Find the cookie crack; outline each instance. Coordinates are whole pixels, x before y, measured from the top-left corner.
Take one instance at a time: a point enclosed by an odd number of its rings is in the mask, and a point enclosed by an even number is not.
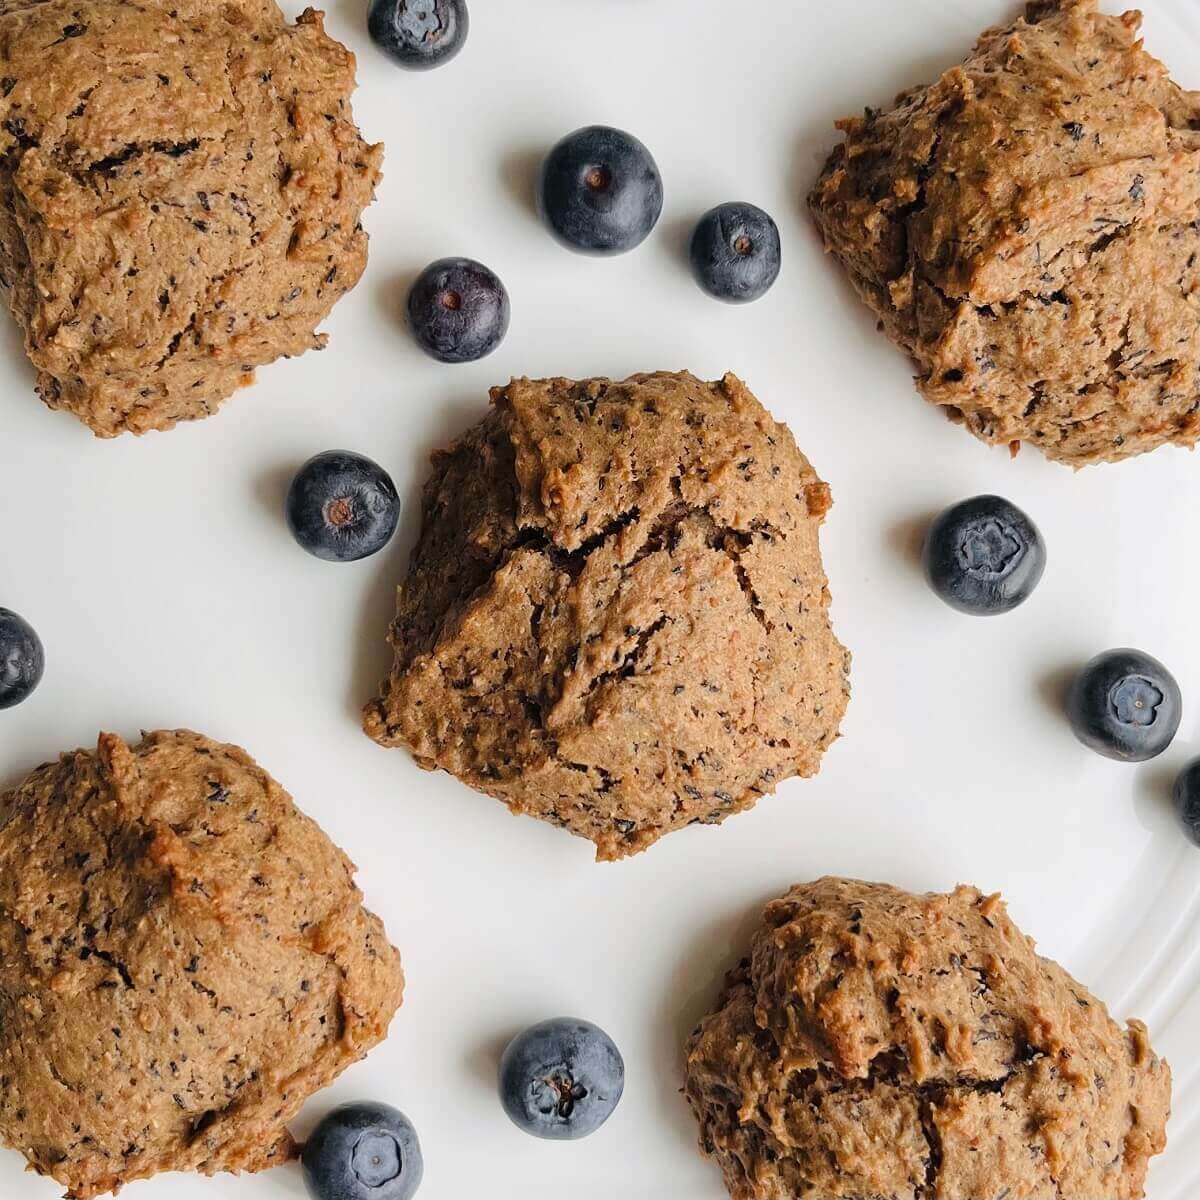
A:
[[[773,632],[774,626],[767,615],[740,552],[749,548],[753,535],[743,533],[728,526],[718,526],[714,525],[714,532],[709,544],[724,553],[731,563],[740,589],[745,596],[751,613],[768,635]]]
[[[636,674],[638,665],[644,657],[651,641],[666,626],[673,623],[673,618],[664,613],[649,625],[638,631],[635,643],[631,649],[624,654],[618,665],[595,676],[588,684],[581,698],[585,702],[605,684],[629,678]]]
[[[919,1194],[929,1200],[934,1200],[937,1194],[944,1154],[941,1136],[935,1117],[932,1097],[926,1093],[918,1096],[918,1113],[923,1135],[927,1144],[928,1156],[925,1163],[925,1177]]]
[[[89,939],[89,943],[80,948],[79,955],[81,961],[85,961],[89,958],[93,957],[102,961],[114,969],[120,977],[126,989],[131,990],[137,990],[129,969],[123,961],[111,952],[100,949]]]

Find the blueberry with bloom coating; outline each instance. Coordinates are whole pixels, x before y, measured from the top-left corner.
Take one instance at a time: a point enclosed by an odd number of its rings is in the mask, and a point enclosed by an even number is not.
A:
[[[1176,680],[1161,662],[1140,651],[1126,648],[1105,651],[1091,660],[1073,681],[1067,697],[1067,714],[1078,740],[1101,755],[1121,761],[1140,762],[1154,758],[1169,747],[1179,727],[1182,714],[1182,697]]]
[[[406,1115],[385,1104],[371,1102],[347,1103],[329,1113],[317,1126],[303,1150],[301,1160],[307,1190],[314,1200],[412,1200],[423,1178],[423,1160],[417,1133]]]
[[[588,126],[568,135],[553,147],[542,164],[537,190],[538,210],[545,223],[562,243],[575,250],[596,255],[617,255],[635,248],[648,236],[660,217],[663,205],[663,186],[656,162],[646,147],[628,132],[604,126]]]
[[[970,615],[994,615],[1010,611],[1026,601],[1040,581],[1046,565],[1045,547],[1037,527],[1023,511],[997,495],[982,495],[951,506],[934,519],[924,542],[922,560],[926,577],[933,590],[951,607]]]
[[[323,560],[343,562],[359,560],[378,552],[392,537],[398,521],[401,503],[393,482],[385,470],[365,456],[348,451],[334,450],[315,455],[296,473],[285,500],[286,521],[299,546]]]
[[[762,297],[775,282],[781,269],[781,245],[778,226],[765,211],[751,204],[734,202],[716,206],[702,217],[692,236],[689,253],[693,274],[700,287],[712,297],[731,303],[748,303]]]
[[[540,1022],[516,1036],[503,1053],[499,1074],[499,1094],[506,1113],[519,1128],[535,1137],[557,1140],[575,1140],[592,1134],[613,1114],[624,1089],[624,1064],[618,1049],[605,1032],[589,1022],[576,1019],[561,1018]]]

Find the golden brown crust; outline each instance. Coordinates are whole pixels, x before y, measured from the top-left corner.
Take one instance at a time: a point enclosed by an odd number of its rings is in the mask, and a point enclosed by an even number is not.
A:
[[[101,735],[97,752],[76,751],[38,769],[21,785],[0,797],[0,1118],[0,1140],[26,1154],[31,1168],[62,1183],[75,1200],[84,1200],[161,1171],[257,1171],[276,1164],[295,1152],[285,1126],[306,1099],[383,1038],[403,991],[399,961],[379,920],[363,908],[350,862],[243,751],[185,731],[151,733],[132,749],[114,734]]]
[[[1032,942],[1013,925],[1000,899],[963,886],[948,895],[914,895],[883,885],[828,878],[797,887],[767,906],[748,958],[729,976],[719,1006],[695,1031],[688,1045],[686,1093],[700,1123],[702,1148],[719,1163],[734,1200],[833,1200],[870,1196],[885,1200],[967,1200],[1003,1196],[1045,1200],[1139,1200],[1149,1159],[1163,1150],[1170,1097],[1170,1068],[1153,1053],[1139,1021],[1121,1031],[1101,1004],[1056,964],[1036,956]]]
[[[38,374],[38,390],[48,406],[72,411],[100,436],[160,429],[209,414],[263,364],[325,345],[314,330],[366,266],[366,236],[358,222],[378,180],[381,148],[365,145],[349,111],[355,59],[324,33],[321,14],[308,9],[291,27],[272,0],[26,0],[0,0],[0,274]]]
[[[689,822],[715,823],[751,805],[788,775],[814,775],[848,702],[847,656],[831,632],[817,535],[830,495],[792,439],[735,377],[708,384],[686,374],[653,374],[623,381],[518,380],[493,392],[493,411],[436,460],[424,498],[424,522],[391,632],[397,659],[380,697],[365,708],[365,730],[383,745],[408,747],[423,767],[441,767],[520,812],[550,820],[594,841],[601,859],[624,858]]]
[[[1136,38],[1141,14],[1101,15],[1094,0],[1031,4],[1024,20],[985,32],[971,56],[932,85],[901,95],[894,109],[840,122],[846,141],[834,151],[809,201],[827,248],[837,257],[892,339],[914,356],[921,392],[986,442],[1008,445],[1030,442],[1054,459],[1074,465],[1122,459],[1168,443],[1191,446],[1200,434],[1200,315],[1191,300],[1200,275],[1200,94],[1182,91]]]

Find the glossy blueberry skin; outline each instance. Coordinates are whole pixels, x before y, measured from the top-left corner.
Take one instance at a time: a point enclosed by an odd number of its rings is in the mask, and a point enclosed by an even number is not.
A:
[[[0,607],[0,710],[13,707],[28,698],[41,681],[45,665],[44,650],[38,635],[26,621],[11,610]]]
[[[663,184],[653,156],[638,139],[623,131],[604,126],[587,126],[567,135],[551,149],[542,165],[537,187],[538,212],[553,234],[568,248],[593,255],[613,255],[628,252],[645,240],[657,223],[663,208]]]
[[[285,502],[285,515],[288,526],[299,545],[314,556],[327,561],[348,562],[368,557],[384,547],[396,530],[401,504],[395,487],[388,473],[370,459],[350,451],[336,450],[318,454],[303,465],[292,481]]]
[[[576,1140],[592,1134],[609,1118],[622,1097],[625,1076],[623,1059],[609,1036],[591,1022],[561,1017],[536,1024],[514,1038],[502,1055],[499,1073],[499,1095],[505,1111],[517,1127],[537,1138],[556,1140]]]
[[[778,227],[770,215],[750,203],[732,202],[714,207],[701,218],[691,238],[689,254],[693,275],[701,289],[716,299],[735,304],[749,303],[762,297],[776,281],[781,268],[781,245]]]
[[[511,313],[509,297],[500,279],[486,266],[469,258],[451,257],[435,261],[423,271],[411,288],[407,303],[409,325],[414,337],[423,350],[438,361],[455,364],[477,361],[494,351],[508,331]]]
[[[307,1189],[313,1200],[412,1200],[423,1178],[423,1159],[416,1131],[405,1115],[388,1105],[372,1102],[348,1103],[333,1110],[319,1123],[302,1151],[301,1162]]]
[[[1182,699],[1178,683],[1162,663],[1140,651],[1123,647],[1105,652],[1092,659],[1073,681],[1067,696],[1067,716],[1076,735],[1082,743],[1105,757],[1127,762],[1141,762],[1156,757],[1169,747],[1181,723]]]
[[[1174,786],[1173,797],[1176,811],[1186,834],[1193,843],[1200,848],[1200,757],[1189,763],[1180,773]]]
[[[368,16],[368,31],[373,41],[394,61],[407,69],[424,70],[442,65],[456,56],[465,42],[469,29],[469,17],[465,0],[372,0]]]
[[[932,589],[950,606],[965,614],[985,616],[1009,612],[1027,600],[1041,579],[1046,565],[1046,548],[1038,529],[1026,514],[1006,500],[993,495],[982,495],[951,506],[936,517],[926,535],[922,558],[925,575]]]

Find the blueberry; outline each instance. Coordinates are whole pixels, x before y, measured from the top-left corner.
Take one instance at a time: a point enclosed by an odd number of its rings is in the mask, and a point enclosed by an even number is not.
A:
[[[993,495],[982,495],[951,506],[936,518],[927,533],[923,550],[923,565],[929,585],[951,607],[971,615],[994,615],[1010,611],[1026,601],[1040,581],[1046,564],[1046,551],[1039,531],[1027,515],[1008,501]]]
[[[17,614],[0,606],[0,709],[10,708],[22,702],[36,689],[44,674],[44,652],[42,644],[33,628]]]
[[[408,1200],[415,1195],[423,1177],[423,1159],[417,1134],[407,1117],[396,1109],[378,1102],[347,1103],[333,1110],[318,1125],[302,1151],[301,1161],[307,1189],[313,1200]]]
[[[589,126],[573,132],[554,146],[542,164],[537,193],[539,213],[555,235],[570,248],[592,254],[618,254],[632,249],[645,239],[657,223],[663,207],[663,188],[657,165],[647,148],[631,134],[605,126]]]
[[[457,55],[466,40],[469,27],[469,18],[465,0],[372,0],[368,17],[368,30],[373,41],[396,62],[409,69],[424,70],[444,64]]]
[[[711,296],[732,303],[747,303],[758,299],[770,289],[779,275],[781,264],[781,248],[778,226],[766,212],[749,203],[729,202],[713,208],[702,217],[693,234],[690,245],[690,259],[694,277],[701,288]]]
[[[494,272],[472,259],[451,257],[437,260],[423,271],[410,290],[407,305],[410,328],[419,345],[432,357],[446,363],[464,363],[479,360],[494,351],[507,333],[510,320],[510,302],[505,288]]]
[[[558,1140],[575,1140],[592,1134],[608,1119],[620,1101],[624,1086],[624,1064],[618,1049],[606,1033],[593,1024],[581,1020],[562,1018],[536,1024],[514,1038],[502,1055],[499,1073],[499,1093],[505,1112],[520,1129],[536,1137]]]
[[[1195,759],[1182,770],[1176,781],[1174,788],[1174,801],[1176,810],[1187,835],[1196,845],[1200,847],[1200,759]]]
[[[370,459],[352,452],[336,450],[318,454],[303,465],[292,481],[285,501],[285,515],[290,530],[298,543],[311,554],[323,560],[345,562],[365,558],[382,549],[393,535],[398,521],[400,502],[395,486],[387,473]]]
[[[1182,713],[1181,691],[1171,673],[1156,659],[1139,651],[1125,648],[1107,651],[1093,658],[1072,682],[1067,699],[1067,715],[1078,740],[1101,755],[1122,761],[1141,762],[1157,756],[1169,747],[1179,727]]]

